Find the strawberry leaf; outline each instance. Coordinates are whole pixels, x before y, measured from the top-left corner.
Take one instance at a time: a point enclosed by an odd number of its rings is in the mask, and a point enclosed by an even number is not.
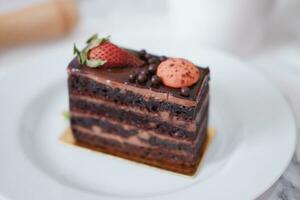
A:
[[[73,54],[75,54],[78,58],[80,64],[84,64],[84,63],[86,59],[85,60],[85,55],[82,53],[84,52],[82,52],[77,48],[75,44],[74,43],[73,50]]]
[[[103,38],[103,42],[107,42],[111,40],[110,39],[111,35],[109,35]]]
[[[74,43],[73,50],[73,54],[77,55],[77,57],[79,61],[80,64],[84,64],[86,59],[85,53],[81,52],[76,46]]]
[[[92,43],[96,44],[95,43],[101,44],[102,42],[106,42],[110,40],[110,35],[106,37],[100,38],[99,38],[97,33],[93,35],[85,42],[88,44],[88,45]]]
[[[85,42],[88,44],[92,42],[93,40],[98,39],[98,34],[97,33],[93,35]]]
[[[81,51],[79,55],[79,58],[80,64],[85,64],[85,63],[87,59],[87,54],[83,51]]]
[[[91,49],[103,43],[104,42],[110,41],[109,40],[110,36],[108,36],[104,38],[95,38],[91,40],[88,44],[88,45],[85,50],[87,52]]]
[[[104,60],[99,60],[101,59],[97,60],[86,60],[86,65],[89,67],[94,68],[102,66],[107,62]]]
[[[80,52],[76,46],[76,44],[74,42],[73,49],[73,54],[78,55],[80,54]]]
[[[99,45],[103,42],[103,38],[98,39],[100,38],[96,39],[95,39],[89,43],[86,49],[86,51],[88,51],[93,48]]]

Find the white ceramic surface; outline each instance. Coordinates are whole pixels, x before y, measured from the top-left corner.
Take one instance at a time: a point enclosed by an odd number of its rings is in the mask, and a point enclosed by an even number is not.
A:
[[[257,73],[249,68],[243,63],[227,55],[213,51],[194,50],[189,53],[172,50],[164,53],[170,55],[180,55],[188,58],[203,66],[211,65],[211,92],[210,125],[216,128],[216,135],[205,156],[198,174],[194,177],[187,177],[130,162],[102,154],[97,154],[61,143],[58,139],[63,130],[69,125],[62,119],[60,113],[67,108],[67,95],[65,67],[70,57],[68,47],[37,55],[33,58],[25,58],[20,62],[9,63],[11,68],[0,73],[0,95],[1,101],[0,108],[1,112],[0,119],[2,138],[0,142],[0,193],[4,198],[17,200],[54,199],[62,200],[66,199],[81,200],[134,198],[169,199],[252,199],[260,195],[278,179],[289,163],[295,147],[296,137],[294,120],[288,106],[280,93]]]
[[[262,1],[258,0],[229,0],[225,1],[211,0],[187,0],[183,1],[179,0],[169,0],[168,2],[170,17],[172,24],[172,34],[175,38],[175,40],[185,43],[189,40],[196,42],[200,45],[210,45],[216,48],[220,48],[243,56],[259,51],[262,47],[269,18],[272,13],[276,1],[272,0],[266,0]]]

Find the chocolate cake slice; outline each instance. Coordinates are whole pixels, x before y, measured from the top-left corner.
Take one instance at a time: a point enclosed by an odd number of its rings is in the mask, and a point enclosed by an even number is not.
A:
[[[189,175],[195,174],[203,151],[207,131],[209,96],[209,69],[197,67],[188,60],[179,58],[170,58],[150,54],[143,50],[135,51],[117,47],[107,39],[100,39],[95,36],[87,41],[87,47],[80,51],[75,47],[76,56],[68,66],[68,75],[69,101],[71,117],[71,127],[73,135],[78,144],[107,153],[128,159],[165,169]]]

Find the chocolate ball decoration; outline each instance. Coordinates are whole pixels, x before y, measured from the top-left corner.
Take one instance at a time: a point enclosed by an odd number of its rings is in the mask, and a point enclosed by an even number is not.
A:
[[[149,73],[154,74],[156,72],[158,65],[156,64],[150,64],[148,67],[148,69]]]
[[[135,83],[136,77],[137,75],[134,73],[133,73],[129,75],[129,81],[133,83],[134,81]]]
[[[182,90],[180,92],[181,96],[188,97],[190,94],[190,89],[188,87],[184,87],[180,89]]]
[[[148,53],[146,52],[144,56],[145,59],[150,59],[152,56]]]
[[[147,53],[146,50],[143,49],[139,51],[139,55],[142,57],[144,57],[146,54]]]
[[[148,63],[151,64],[158,63],[159,61],[160,60],[156,57],[152,57],[148,59]]]
[[[147,76],[148,74],[148,69],[142,69],[140,72],[140,74],[143,74]]]
[[[151,78],[151,86],[155,87],[159,86],[160,82],[161,84],[161,80],[157,75],[153,75]]]
[[[147,80],[147,75],[145,74],[140,73],[137,78],[137,81],[140,83],[145,83]]]

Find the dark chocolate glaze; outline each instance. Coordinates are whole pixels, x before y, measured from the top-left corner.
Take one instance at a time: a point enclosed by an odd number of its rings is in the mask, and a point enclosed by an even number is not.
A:
[[[149,67],[147,63],[140,67],[119,67],[109,68],[105,67],[91,68],[86,66],[79,63],[77,58],[74,58],[69,65],[69,69],[76,69],[80,73],[89,74],[109,80],[117,82],[135,86],[136,87],[150,89],[157,92],[164,93],[168,93],[178,98],[187,99],[191,100],[196,101],[200,89],[205,77],[209,75],[209,68],[203,68],[199,67],[200,75],[198,82],[194,85],[190,87],[190,95],[187,97],[185,97],[180,94],[181,88],[173,88],[165,86],[162,84],[156,87],[151,87],[151,78],[149,75],[147,82],[142,84],[136,83],[131,83],[129,80],[129,75],[134,73],[138,73],[140,71]],[[136,51],[131,51],[131,53],[138,55]]]

